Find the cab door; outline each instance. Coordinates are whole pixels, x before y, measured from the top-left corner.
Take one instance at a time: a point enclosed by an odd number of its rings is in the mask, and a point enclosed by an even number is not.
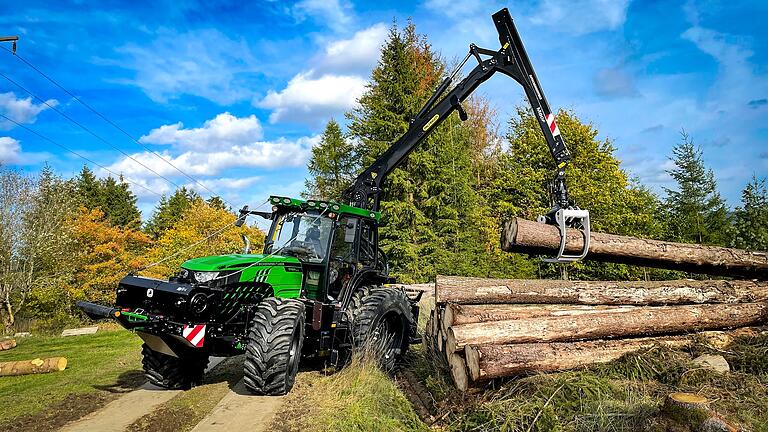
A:
[[[357,244],[356,240],[360,229],[360,218],[352,216],[342,216],[336,223],[334,229],[328,258],[327,283],[327,295],[335,300],[342,289],[353,277],[358,261]]]

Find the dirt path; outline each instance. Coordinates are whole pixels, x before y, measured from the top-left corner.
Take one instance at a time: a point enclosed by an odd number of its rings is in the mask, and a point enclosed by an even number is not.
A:
[[[239,431],[262,432],[267,430],[274,415],[282,405],[284,397],[264,396],[252,396],[246,389],[241,379],[234,387],[219,403],[208,416],[201,421],[191,432],[207,432],[224,431],[228,432]]]
[[[89,432],[93,431],[112,432],[122,432],[133,422],[152,411],[159,405],[171,399],[181,392],[160,389],[147,383],[136,390],[128,393],[109,403],[101,409],[63,427],[61,432]],[[209,371],[218,365],[224,358],[212,357],[206,371]]]

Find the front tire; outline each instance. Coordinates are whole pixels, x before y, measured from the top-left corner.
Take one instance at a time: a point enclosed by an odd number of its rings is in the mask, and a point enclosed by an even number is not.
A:
[[[193,355],[181,357],[176,357],[164,354],[153,350],[145,344],[142,347],[143,362],[142,363],[146,378],[152,384],[156,386],[168,389],[181,389],[185,390],[201,384],[209,359],[208,355]]]
[[[254,394],[263,395],[283,395],[289,392],[293,386],[299,365],[304,338],[305,322],[305,305],[298,300],[290,299],[266,298],[258,306],[249,330],[244,367],[244,382],[247,389]]]
[[[367,356],[374,359],[385,371],[393,371],[408,349],[411,324],[413,320],[410,303],[405,293],[401,290],[376,286],[365,286],[355,293],[347,313],[351,328],[353,354]]]

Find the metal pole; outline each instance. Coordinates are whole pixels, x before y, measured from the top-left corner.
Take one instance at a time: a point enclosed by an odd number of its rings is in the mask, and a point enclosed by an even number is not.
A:
[[[12,53],[15,54],[16,52],[16,46],[17,46],[16,42],[18,41],[19,37],[20,36],[0,36],[0,42],[12,42]]]

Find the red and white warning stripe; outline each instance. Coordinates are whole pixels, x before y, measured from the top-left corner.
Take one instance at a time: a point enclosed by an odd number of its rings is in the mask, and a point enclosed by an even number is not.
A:
[[[550,114],[547,115],[546,120],[551,132],[555,136],[560,135],[559,127],[556,124],[554,115],[550,113]]]
[[[186,339],[194,346],[199,348],[203,346],[205,333],[206,325],[202,324],[196,325],[185,325],[183,329],[182,336]]]

